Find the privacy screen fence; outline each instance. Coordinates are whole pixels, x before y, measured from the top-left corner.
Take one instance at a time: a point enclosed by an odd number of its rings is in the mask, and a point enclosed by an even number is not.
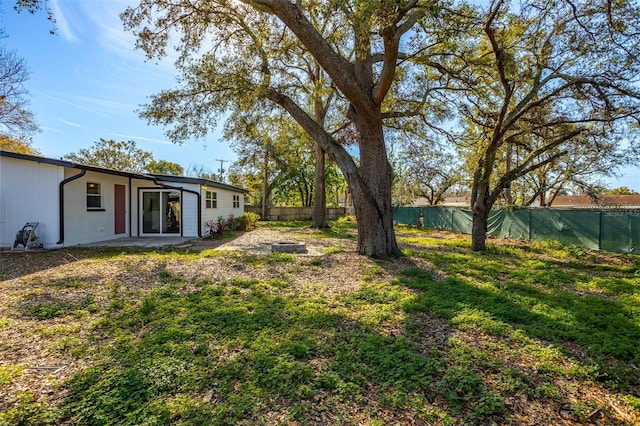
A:
[[[529,208],[527,209],[503,209],[490,212],[488,223],[488,235],[532,241],[556,240],[564,244],[578,246],[596,250],[640,254],[640,210],[570,210]],[[418,225],[422,222],[424,227],[440,229],[470,234],[472,227],[472,214],[470,210],[452,207],[435,207],[397,207],[394,212],[394,221],[401,224]]]

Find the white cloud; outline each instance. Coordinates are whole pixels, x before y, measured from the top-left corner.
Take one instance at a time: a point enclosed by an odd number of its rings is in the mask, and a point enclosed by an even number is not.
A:
[[[68,18],[69,14],[65,14],[65,10],[61,6],[60,0],[49,0],[49,6],[52,11],[56,21],[56,27],[58,34],[68,41],[75,42],[78,40],[72,30],[73,23],[70,23]]]
[[[73,102],[68,99],[66,94],[56,93],[52,94],[40,91],[33,91],[33,93],[39,96],[48,98],[60,103],[68,105],[78,109],[92,113],[99,116],[107,116],[107,114],[103,112],[93,109],[81,104]],[[82,100],[82,98],[76,97],[77,98]]]
[[[133,32],[124,30],[123,24],[120,18],[120,14],[129,6],[133,6],[137,5],[137,0],[111,0],[109,1],[85,1],[81,3],[83,8],[82,12],[86,20],[96,30],[96,40],[101,49],[110,54],[114,54],[118,57],[139,66],[143,66],[146,59],[144,52],[135,49],[136,38]],[[157,70],[173,74],[175,58],[169,57],[158,62]]]
[[[64,131],[59,129],[46,126],[42,126],[41,129],[42,131],[60,133],[65,133]]]
[[[85,129],[89,128],[83,125],[66,120],[62,119],[63,118],[56,117],[57,120],[69,126]]]
[[[111,135],[123,138],[126,138],[127,140],[146,141],[159,144],[166,145],[173,145],[171,142],[164,140],[150,138],[139,136],[128,135],[115,133],[111,133]]]

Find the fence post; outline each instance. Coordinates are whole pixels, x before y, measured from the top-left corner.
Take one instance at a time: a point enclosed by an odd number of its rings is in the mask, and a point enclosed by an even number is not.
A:
[[[533,210],[530,206],[528,209],[528,241],[531,241],[532,239],[532,215]]]
[[[599,220],[598,239],[598,250],[601,251],[602,249],[602,238],[603,218],[603,212],[601,209],[599,212]]]
[[[451,207],[450,209],[451,213],[451,224],[450,231],[454,231],[454,219],[455,207]]]

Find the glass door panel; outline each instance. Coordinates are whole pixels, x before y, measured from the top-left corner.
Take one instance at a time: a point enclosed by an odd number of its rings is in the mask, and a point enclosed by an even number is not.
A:
[[[143,192],[143,198],[142,202],[143,206],[143,233],[146,234],[160,233],[160,192]]]
[[[150,235],[157,234],[161,235],[168,234],[181,234],[181,216],[180,191],[142,191],[142,235]]]
[[[162,192],[162,202],[165,214],[162,229],[162,233],[172,234],[176,234],[180,233],[180,193],[176,191],[170,192]]]

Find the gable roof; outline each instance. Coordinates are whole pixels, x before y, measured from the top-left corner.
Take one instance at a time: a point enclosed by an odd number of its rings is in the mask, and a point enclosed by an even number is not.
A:
[[[12,158],[21,160],[70,168],[133,178],[140,179],[167,182],[187,183],[211,186],[215,188],[225,189],[233,192],[248,193],[246,189],[218,182],[209,179],[190,177],[166,175],[122,171],[118,170],[71,162],[66,160],[50,158],[26,154],[16,153],[0,149],[0,157]]]

